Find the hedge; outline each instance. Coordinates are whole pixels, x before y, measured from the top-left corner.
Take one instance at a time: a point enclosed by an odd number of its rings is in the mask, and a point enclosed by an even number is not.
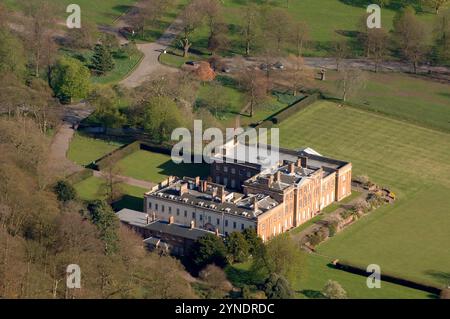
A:
[[[120,148],[109,153],[104,156],[97,161],[94,169],[98,170],[102,170],[107,167],[108,164],[107,159],[114,155],[117,161],[122,159],[127,156],[139,150],[140,150],[140,146],[141,142],[140,141],[136,141],[132,143],[121,147]]]
[[[320,93],[315,93],[303,99],[298,102],[293,104],[282,110],[272,115],[268,120],[271,120],[274,124],[278,124],[285,120],[296,113],[306,108],[315,102],[321,97]]]
[[[67,180],[72,184],[76,184],[92,176],[93,176],[93,170],[88,168],[86,168],[82,170],[71,175],[67,177]]]
[[[407,278],[396,274],[382,271],[381,276],[381,280],[389,282],[407,287],[424,291],[437,295],[439,295],[444,287],[441,287],[432,283],[422,281],[418,281],[414,279]],[[342,261],[340,260],[334,264],[334,268],[360,275],[367,277],[370,273],[367,272],[365,267],[346,261]]]

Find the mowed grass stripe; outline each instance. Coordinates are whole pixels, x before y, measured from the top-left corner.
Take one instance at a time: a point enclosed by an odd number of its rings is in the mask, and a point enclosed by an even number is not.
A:
[[[319,252],[329,256],[346,259],[364,264],[375,263],[379,264],[387,271],[403,274],[409,277],[441,283],[446,274],[450,277],[450,257],[444,243],[450,242],[450,176],[450,134],[443,133],[371,113],[348,107],[340,107],[328,101],[320,101],[280,124],[280,140],[282,147],[297,148],[308,146],[325,155],[351,161],[354,168],[354,175],[367,174],[377,183],[391,187],[401,196],[395,204],[384,207],[358,222],[338,235],[319,246]]]

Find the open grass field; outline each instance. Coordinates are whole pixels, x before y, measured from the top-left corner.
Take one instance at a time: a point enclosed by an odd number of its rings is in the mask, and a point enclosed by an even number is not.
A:
[[[377,183],[391,187],[399,197],[398,201],[392,206],[383,207],[335,237],[319,246],[319,252],[332,258],[340,258],[365,264],[374,263],[379,264],[383,270],[400,274],[412,278],[442,284],[450,278],[450,258],[446,243],[450,242],[450,174],[450,134],[440,132],[348,107],[338,107],[335,103],[320,101],[280,124],[280,146],[291,148],[311,147],[325,155],[352,161],[354,169],[354,175],[367,174]]]
[[[47,0],[55,5],[59,15],[58,19],[65,20],[69,14],[66,13],[66,9],[69,4],[75,3],[79,5],[81,9],[82,21],[85,20],[100,24],[110,25],[121,15],[131,8],[131,6],[137,2],[137,0],[103,0],[94,2],[89,0],[78,0],[75,2],[71,0]],[[14,9],[20,9],[20,7],[16,0],[4,0],[7,6]]]
[[[382,282],[380,289],[368,289],[366,283],[366,277],[360,276],[335,269],[328,266],[330,260],[320,256],[308,254],[304,267],[293,285],[293,287],[296,292],[296,297],[301,298],[323,298],[321,292],[328,280],[334,280],[340,283],[346,291],[349,298],[398,299],[414,299],[431,298],[435,297],[428,293],[421,291],[386,282]],[[237,288],[243,284],[258,284],[258,278],[254,278],[253,273],[249,271],[250,266],[250,262],[241,264],[237,264],[227,267],[226,272],[229,279]]]
[[[450,132],[450,92],[449,85],[415,76],[398,73],[381,73],[365,72],[367,80],[366,86],[348,100],[357,107],[381,113],[410,122],[441,130]],[[323,86],[324,91],[332,96],[339,98],[335,83],[337,76],[337,72],[333,71],[327,71],[327,80]]]
[[[312,44],[311,48],[304,53],[307,55],[325,55],[329,49],[331,41],[342,38],[340,34],[344,33],[351,34],[351,31],[356,31],[356,27],[360,19],[366,12],[367,5],[371,3],[370,1],[350,0],[313,0],[289,1],[289,8],[286,7],[286,0],[270,1],[278,7],[287,11],[292,17],[294,21],[303,21],[308,25],[310,37]],[[250,2],[238,0],[232,0],[224,2],[225,9],[223,16],[225,20],[230,26],[231,35],[230,38],[230,53],[244,54],[244,48],[240,32],[243,21],[242,16],[244,9]],[[392,21],[398,7],[398,1],[392,1],[392,6],[382,9],[382,26],[388,29],[392,29]],[[206,26],[196,31],[194,38],[194,48],[203,49],[207,47],[207,41],[208,31]],[[427,12],[419,12],[419,17],[426,25],[431,30],[434,14]]]
[[[83,135],[79,133],[76,133],[73,138],[70,144],[69,150],[67,155],[69,159],[77,164],[85,166],[118,148],[123,145],[117,142],[109,142],[104,140],[91,138]]]
[[[148,191],[148,190],[134,186],[123,184],[122,188],[124,195],[122,199],[117,202],[113,204],[113,208],[117,211],[123,208],[127,208],[142,211],[143,207],[143,194]],[[80,199],[85,200],[90,200],[103,199],[102,192],[102,186],[104,182],[101,178],[95,177],[92,176],[74,185],[75,188]]]
[[[206,177],[209,173],[209,167],[202,164],[175,164],[169,155],[140,150],[124,158],[117,163],[121,171],[121,175],[127,176],[142,180],[158,183],[165,179],[172,174],[180,177],[187,176],[193,177],[197,176]]]

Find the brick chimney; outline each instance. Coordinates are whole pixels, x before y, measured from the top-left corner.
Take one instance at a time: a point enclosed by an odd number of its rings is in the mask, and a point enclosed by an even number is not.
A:
[[[301,156],[300,159],[301,163],[301,167],[306,168],[307,168],[308,162],[308,158],[304,156]]]
[[[146,223],[147,225],[150,224],[150,218],[149,214],[146,214]]]
[[[224,203],[225,201],[225,193],[224,186],[220,185],[219,187],[218,185],[217,196],[218,196],[221,203]]]
[[[193,219],[190,224],[190,229],[196,228],[195,227],[195,222]]]
[[[207,188],[207,182],[206,180],[202,180],[201,182],[200,180],[200,192],[204,192],[202,193],[206,192]]]
[[[255,195],[253,198],[253,211],[256,212],[257,212],[258,208],[258,203],[257,203],[258,201]]]
[[[195,178],[195,184],[198,188],[200,185],[200,178],[201,177],[197,176]]]
[[[290,174],[296,173],[295,172],[295,164],[293,163],[289,163],[288,166],[288,170]]]
[[[274,175],[270,175],[267,180],[268,186],[270,187],[273,183],[274,179]]]
[[[215,235],[218,237],[220,237],[219,230],[218,228],[215,228]]]
[[[180,197],[181,196],[186,193],[188,192],[188,183],[181,183],[179,193]]]
[[[281,172],[278,170],[275,174],[275,180],[276,182],[280,182],[281,180]]]
[[[296,166],[300,168],[302,167],[301,159],[299,157],[296,162]]]
[[[174,218],[175,217],[171,216],[169,218],[169,224],[173,224],[174,222]]]

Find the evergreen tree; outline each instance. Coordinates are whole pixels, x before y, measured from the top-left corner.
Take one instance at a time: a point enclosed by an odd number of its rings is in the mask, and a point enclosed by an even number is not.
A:
[[[62,202],[67,202],[75,199],[77,194],[75,188],[68,182],[64,180],[59,180],[54,187],[54,191],[57,196],[58,200]]]
[[[215,264],[218,266],[222,267],[227,264],[226,255],[226,247],[221,238],[211,234],[208,234],[200,238],[199,238],[192,248],[192,259],[195,265],[200,269],[204,267],[209,264]]]
[[[94,54],[92,58],[92,67],[95,71],[98,74],[102,75],[110,71],[114,68],[114,61],[111,52],[108,48],[108,47],[102,44],[97,44],[94,49]]]
[[[243,234],[239,232],[232,232],[227,239],[226,243],[226,247],[229,255],[233,262],[244,262],[248,259],[249,253],[249,245],[245,238]]]
[[[104,243],[104,249],[106,254],[112,254],[117,252],[118,246],[118,237],[119,221],[111,207],[104,201],[97,200],[92,202],[88,205],[88,209],[90,214],[90,217],[93,224],[96,225],[100,233],[100,237]]]
[[[275,274],[271,274],[265,283],[264,287],[264,291],[268,299],[290,299],[294,298],[294,292],[289,283],[283,276]]]

